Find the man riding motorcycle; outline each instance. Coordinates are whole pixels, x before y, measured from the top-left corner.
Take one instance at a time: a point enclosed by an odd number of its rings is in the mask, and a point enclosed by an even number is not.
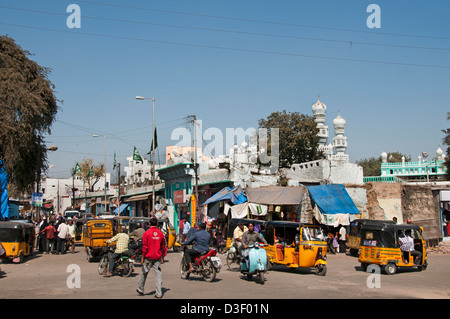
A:
[[[200,255],[204,252],[209,250],[209,246],[211,237],[209,233],[206,230],[206,224],[202,222],[199,226],[199,231],[196,232],[183,243],[183,245],[188,245],[192,243],[196,243],[193,247],[186,250],[185,255],[189,264],[189,268],[188,273],[192,272],[194,270],[192,265],[194,258]]]
[[[109,264],[109,268],[105,276],[107,277],[111,277],[113,272],[116,265],[117,259],[121,256],[123,252],[128,251],[129,237],[129,235],[125,233],[119,233],[107,241],[105,242],[109,244],[117,241],[116,245],[116,249],[112,255],[111,254],[111,259]]]

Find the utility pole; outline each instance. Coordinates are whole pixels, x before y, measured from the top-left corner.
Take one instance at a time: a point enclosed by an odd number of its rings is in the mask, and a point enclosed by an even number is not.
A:
[[[193,123],[194,125],[194,163],[195,183],[195,188],[194,192],[195,196],[195,215],[196,221],[199,221],[198,208],[198,202],[199,204],[198,197],[198,166],[197,157],[198,159],[197,152],[197,122],[196,115],[189,115],[187,118],[188,123]],[[193,221],[190,222],[193,223]]]
[[[118,163],[118,191],[117,202],[118,215],[120,215],[120,205],[121,207],[120,202],[120,163]]]

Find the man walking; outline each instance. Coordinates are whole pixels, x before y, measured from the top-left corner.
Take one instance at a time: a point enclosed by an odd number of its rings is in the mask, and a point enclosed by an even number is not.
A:
[[[57,241],[57,246],[56,253],[59,254],[65,254],[66,252],[66,239],[68,235],[69,229],[63,218],[61,221],[61,223],[58,227],[57,232],[58,230]]]
[[[150,220],[150,228],[144,233],[142,243],[143,247],[141,263],[142,265],[142,271],[138,283],[137,293],[140,295],[144,295],[144,288],[147,276],[151,268],[153,268],[155,273],[156,289],[155,298],[162,298],[162,282],[161,265],[167,253],[167,248],[164,234],[157,228],[158,222],[156,218],[152,217]]]

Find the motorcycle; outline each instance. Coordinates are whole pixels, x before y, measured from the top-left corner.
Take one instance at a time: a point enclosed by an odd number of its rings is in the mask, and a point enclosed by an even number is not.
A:
[[[114,268],[113,272],[121,276],[129,277],[134,270],[134,264],[133,266],[134,260],[128,256],[130,255],[125,250],[118,259]],[[105,274],[109,267],[109,263],[110,263],[113,251],[111,247],[109,246],[105,248],[105,251],[99,263],[98,272],[101,276]]]
[[[130,238],[129,249],[129,256],[135,261],[141,261],[142,255],[142,239],[136,239],[132,237]]]
[[[262,248],[260,243],[256,243],[253,245],[248,246],[247,253],[243,252],[244,257],[241,260],[241,273],[247,275],[248,280],[252,279],[253,275],[257,275],[261,284],[265,283],[264,275],[267,270],[267,255],[266,250]]]
[[[214,249],[205,252],[198,256],[194,258],[193,265],[193,271],[189,273],[189,264],[185,255],[187,247],[183,244],[183,254],[180,265],[180,271],[182,279],[188,279],[191,273],[202,276],[206,282],[212,282],[215,278],[217,273],[219,273],[222,266],[221,259],[217,256],[217,251]]]

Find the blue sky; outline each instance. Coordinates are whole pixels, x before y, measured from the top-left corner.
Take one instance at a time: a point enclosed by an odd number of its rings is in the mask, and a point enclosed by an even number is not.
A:
[[[151,100],[136,101],[136,95],[156,98],[156,117],[160,162],[164,161],[164,146],[175,144],[170,138],[174,128],[185,127],[183,118],[194,113],[202,121],[204,128],[218,128],[225,133],[225,128],[256,127],[259,119],[267,117],[271,112],[284,110],[312,115],[311,107],[319,95],[328,108],[327,119],[331,139],[334,135],[332,121],[339,112],[347,122],[348,152],[351,161],[380,155],[384,151],[397,151],[411,156],[414,161],[424,150],[433,156],[445,137],[441,130],[450,127],[447,115],[450,110],[450,23],[448,17],[450,3],[442,1],[277,1],[260,0],[244,1],[190,1],[182,0],[164,1],[74,0],[12,1],[0,0],[0,34],[10,36],[23,48],[34,54],[31,58],[41,65],[52,69],[50,79],[56,87],[56,96],[63,101],[51,134],[47,137],[48,145],[58,145],[58,151],[49,154],[49,176],[67,177],[75,163],[85,158],[92,158],[96,162],[104,162],[104,139],[93,138],[91,134],[107,134],[107,170],[111,172],[114,151],[123,168],[135,145],[143,156],[149,149],[151,142],[152,108]],[[381,7],[381,29],[367,28],[367,6],[374,3]],[[70,4],[78,4],[81,9],[81,28],[69,29],[65,23],[70,14],[66,10]]]

